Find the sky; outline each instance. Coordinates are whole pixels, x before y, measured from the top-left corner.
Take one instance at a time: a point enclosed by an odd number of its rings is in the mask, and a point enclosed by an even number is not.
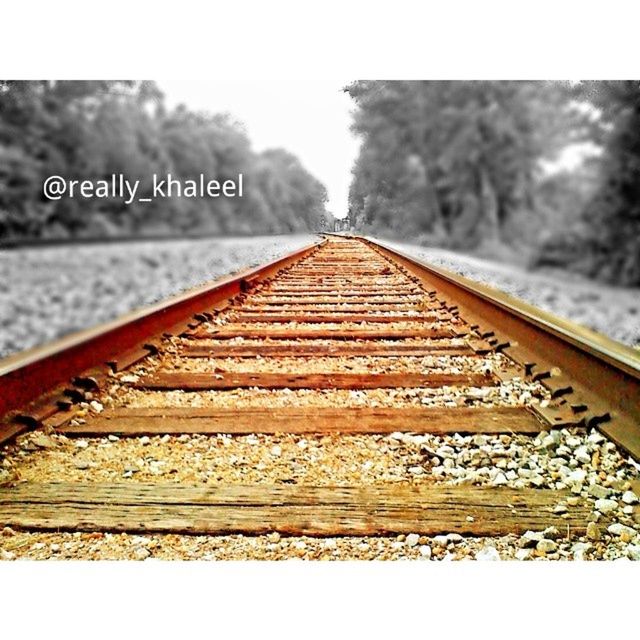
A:
[[[160,80],[158,83],[170,107],[183,103],[193,110],[203,110],[213,113],[228,112],[243,124],[255,150],[259,152],[269,148],[281,147],[295,154],[307,169],[327,187],[329,199],[327,208],[335,217],[342,218],[347,215],[348,192],[351,179],[351,171],[358,153],[360,142],[349,130],[354,106],[350,98],[341,90],[350,80],[303,80],[270,78],[263,81],[197,80]],[[542,170],[548,174],[575,169],[587,157],[598,153],[599,149],[589,144],[575,144],[566,148],[556,158],[541,161]]]
[[[346,217],[349,184],[351,180],[351,172],[359,147],[359,141],[349,130],[353,105],[348,95],[340,90],[350,81],[306,81],[270,79],[264,81],[238,82],[211,80],[161,80],[157,83],[165,95],[166,101],[170,107],[183,103],[193,110],[205,110],[212,113],[228,112],[243,123],[255,151],[260,152],[268,148],[281,147],[295,154],[306,168],[327,187],[329,199],[327,209],[338,218]]]

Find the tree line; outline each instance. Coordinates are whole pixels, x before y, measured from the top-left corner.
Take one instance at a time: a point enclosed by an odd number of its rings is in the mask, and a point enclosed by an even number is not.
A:
[[[92,237],[146,235],[260,233],[280,233],[324,229],[331,219],[325,208],[327,189],[306,170],[294,155],[281,148],[255,152],[243,127],[229,115],[194,112],[182,105],[169,110],[158,87],[152,82],[109,81],[0,81],[0,239]],[[134,202],[126,206],[120,198],[47,200],[43,194],[43,181],[50,175],[97,181],[122,173],[128,180],[141,180],[141,190],[149,189],[153,174],[169,174],[184,181],[204,176],[222,182],[244,174],[244,198],[161,198],[149,203]]]
[[[388,234],[434,244],[494,254],[504,249],[527,257],[533,265],[558,265],[615,283],[640,285],[640,82],[634,81],[579,82],[489,81],[357,81],[345,88],[356,104],[353,129],[363,142],[354,168],[349,197],[349,223],[358,230]],[[576,167],[548,169],[566,148],[591,150]]]

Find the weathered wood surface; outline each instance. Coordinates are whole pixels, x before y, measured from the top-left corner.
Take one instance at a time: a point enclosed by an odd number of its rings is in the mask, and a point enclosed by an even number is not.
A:
[[[448,386],[493,386],[497,383],[493,377],[481,374],[405,373],[360,374],[356,373],[318,373],[306,374],[253,372],[249,373],[221,373],[179,372],[157,372],[138,381],[134,386],[143,389],[173,389],[198,390],[243,388],[298,389],[364,389],[387,388],[428,388]]]
[[[277,313],[259,312],[257,313],[240,313],[234,317],[235,321],[243,323],[258,322],[283,323],[295,322],[302,323],[339,323],[343,322],[364,323],[429,322],[444,321],[454,319],[449,313],[440,313],[405,315],[396,314],[392,315],[357,314],[337,313],[327,314],[315,313]]]
[[[316,327],[291,327],[285,326],[257,327],[250,325],[236,325],[230,324],[215,328],[208,328],[198,329],[186,334],[189,338],[220,339],[229,339],[237,337],[267,339],[337,339],[362,340],[422,338],[429,338],[433,339],[454,337],[454,332],[448,328],[423,327],[419,326],[399,329],[395,328],[377,328],[337,329],[320,326]]]
[[[305,298],[323,298],[327,297],[350,298],[378,298],[387,295],[391,298],[400,298],[404,300],[420,298],[424,297],[425,293],[398,293],[394,290],[387,294],[378,290],[368,292],[362,291],[337,291],[334,289],[329,292],[323,292],[315,293],[302,289],[298,292],[272,292],[268,290],[261,291],[255,295],[265,299],[276,298],[290,298],[294,300],[300,297]]]
[[[420,284],[408,279],[405,276],[395,277],[386,276],[377,278],[366,277],[358,277],[357,275],[341,276],[315,276],[311,275],[303,276],[297,276],[293,273],[288,276],[279,278],[272,280],[267,284],[271,287],[310,286],[327,287],[325,286],[334,285],[348,287],[363,286],[367,288],[373,288],[379,286],[383,288],[387,288],[398,287],[402,289],[411,288],[422,291]]]
[[[350,284],[348,286],[335,284],[331,284],[324,286],[308,284],[310,285],[290,286],[270,286],[266,289],[262,290],[261,293],[288,295],[304,293],[315,295],[322,294],[330,294],[348,296],[391,294],[394,295],[425,295],[422,291],[414,287],[388,286],[373,285],[371,286]]]
[[[446,342],[425,345],[407,344],[366,343],[344,342],[336,344],[318,344],[303,342],[295,344],[262,344],[258,345],[232,344],[225,343],[213,346],[200,345],[199,341],[181,345],[180,355],[186,357],[254,357],[258,356],[281,357],[339,357],[362,356],[389,357],[415,357],[453,355],[475,355],[474,349],[470,345],[454,346]]]
[[[444,310],[440,302],[426,305],[406,304],[401,307],[395,304],[365,305],[346,302],[336,304],[330,303],[308,304],[288,304],[284,310],[283,305],[266,303],[262,304],[254,304],[253,298],[237,310],[246,313],[308,313],[312,312],[324,314],[353,314],[391,312],[398,314],[409,312],[418,313]]]
[[[564,517],[553,512],[554,507],[568,495],[559,491],[461,486],[399,484],[331,487],[295,485],[239,485],[193,486],[177,484],[122,483],[112,484],[55,482],[51,483],[20,483],[10,488],[0,488],[0,525],[28,529],[55,530],[211,534],[261,534],[276,530],[283,534],[323,536],[416,533],[427,535],[455,532],[468,535],[491,536],[514,534],[556,526],[565,534],[580,535],[585,532],[590,510],[586,505],[572,506]]]
[[[136,436],[146,435],[194,433],[206,434],[221,433],[238,434],[261,433],[382,433],[407,432],[441,434],[452,433],[510,433],[535,434],[548,427],[524,407],[476,408],[463,407],[449,408],[425,408],[417,407],[395,408],[347,407],[336,408],[324,407],[292,407],[272,408],[250,407],[217,408],[213,407],[150,407],[109,409],[79,425],[62,425],[59,431],[68,435],[101,436],[108,434]]]
[[[285,285],[291,284],[296,285],[310,283],[323,285],[328,284],[349,285],[362,284],[366,286],[373,286],[379,284],[383,286],[405,285],[420,287],[420,284],[408,279],[404,275],[386,276],[378,278],[339,275],[301,275],[296,272],[291,273],[270,282]]]
[[[380,296],[376,298],[360,297],[355,297],[345,298],[333,295],[321,296],[313,297],[309,296],[288,298],[283,296],[271,297],[264,297],[260,294],[255,294],[250,297],[249,301],[251,305],[276,305],[280,306],[285,305],[293,308],[299,305],[340,305],[344,306],[357,304],[361,305],[365,304],[370,305],[401,305],[405,307],[417,304],[426,299],[425,298],[413,299],[407,299],[407,297]]]
[[[369,276],[367,277],[392,275],[392,273],[380,268],[362,268],[346,267],[340,262],[334,264],[325,266],[321,268],[301,269],[295,271],[296,274],[307,277],[328,276],[338,275],[346,277],[358,277]]]

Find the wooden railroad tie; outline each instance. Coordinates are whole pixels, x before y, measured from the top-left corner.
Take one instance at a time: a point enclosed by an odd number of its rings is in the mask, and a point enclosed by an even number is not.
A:
[[[198,341],[191,341],[181,346],[180,355],[186,357],[200,357],[217,358],[238,357],[245,358],[249,357],[266,356],[274,358],[291,357],[350,357],[354,356],[367,357],[416,357],[454,355],[473,356],[477,351],[469,343],[459,346],[455,346],[448,342],[428,344],[429,345],[411,344],[359,343],[351,341],[345,341],[341,343],[325,344],[302,342],[291,344],[256,344],[252,345],[238,344],[203,345]],[[491,346],[487,344],[486,349],[491,351]]]
[[[374,328],[342,329],[334,329],[322,327],[283,327],[279,326],[263,327],[236,325],[224,325],[219,328],[197,329],[185,335],[188,337],[198,339],[230,339],[238,337],[264,339],[268,338],[277,339],[334,339],[365,340],[421,338],[439,339],[456,337],[452,329],[446,328],[418,327],[412,329]]]
[[[478,433],[493,434],[506,433],[535,434],[550,427],[525,407],[488,407],[425,408],[419,407],[395,408],[345,407],[336,408],[322,407],[285,407],[277,408],[243,407],[224,408],[208,407],[157,407],[129,408],[125,407],[107,410],[81,424],[73,425],[68,423],[60,426],[57,431],[69,436],[102,437],[108,434],[132,436],[167,434],[190,434],[313,433],[323,434],[338,433],[344,434],[371,433],[378,434],[402,432],[441,434],[456,433]]]
[[[316,373],[308,374],[252,372],[248,373],[178,372],[157,372],[138,381],[134,386],[140,389],[170,389],[203,390],[246,388],[289,389],[350,389],[411,388],[430,388],[448,386],[496,386],[496,378],[482,374],[406,373],[361,374],[355,373]]]
[[[339,323],[343,322],[360,323],[377,323],[416,322],[432,322],[452,320],[453,316],[447,313],[437,313],[414,315],[387,315],[335,313],[327,314],[299,313],[276,313],[240,313],[235,316],[234,320],[241,323],[258,322],[281,323],[297,322],[302,323]]]
[[[554,514],[554,507],[569,495],[561,491],[463,486],[399,484],[331,487],[296,485],[233,485],[193,486],[174,483],[25,483],[0,489],[0,525],[40,530],[59,530],[219,535],[238,533],[257,535],[273,531],[293,535],[332,536],[414,533],[433,535],[453,532],[481,536],[519,535],[528,530],[541,530],[554,525],[566,535],[583,535],[591,512],[585,504],[573,507],[565,514]]]
[[[348,298],[379,298],[388,295],[389,298],[403,300],[424,298],[426,296],[422,292],[401,294],[395,289],[391,290],[387,293],[378,289],[369,291],[337,291],[334,287],[331,290],[315,292],[304,289],[297,291],[293,291],[285,292],[265,290],[258,293],[254,296],[267,299],[278,298],[291,298],[294,302],[297,297],[308,298],[323,298],[327,297]]]
[[[424,301],[425,297],[409,300],[405,297],[394,297],[381,295],[377,298],[359,297],[354,297],[346,298],[333,295],[311,297],[311,296],[298,297],[287,299],[279,296],[275,297],[263,297],[262,294],[256,294],[251,296],[250,301],[251,305],[286,305],[294,308],[298,305],[311,305],[315,306],[324,305],[337,305],[346,306],[350,304],[385,305],[401,305],[405,307],[411,307]],[[439,303],[436,308],[442,307]]]
[[[333,294],[347,296],[370,295],[374,294],[389,293],[395,295],[426,295],[422,291],[414,287],[410,287],[397,285],[390,286],[372,285],[365,285],[355,284],[351,282],[343,285],[332,283],[325,285],[321,285],[314,283],[295,285],[286,284],[272,285],[260,292],[264,294],[279,294],[284,295],[304,293],[313,294]]]
[[[306,313],[315,312],[321,314],[352,314],[390,312],[397,314],[412,312],[438,311],[443,309],[442,304],[432,303],[422,305],[418,303],[408,304],[401,307],[395,304],[382,304],[368,305],[348,302],[340,303],[322,303],[300,304],[294,303],[287,305],[285,309],[276,303],[266,303],[262,304],[254,303],[252,299],[247,305],[243,305],[238,311],[244,313]]]

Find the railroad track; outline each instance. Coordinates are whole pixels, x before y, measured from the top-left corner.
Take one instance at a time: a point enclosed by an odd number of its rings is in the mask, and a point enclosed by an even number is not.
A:
[[[637,520],[638,468],[632,460],[640,458],[640,359],[627,348],[440,269],[424,265],[381,244],[358,238],[331,237],[261,268],[191,292],[99,328],[0,362],[0,441],[5,443],[0,491],[0,526],[28,541],[44,536],[86,535],[143,534],[161,540],[168,536],[252,536],[276,558],[283,534],[298,542],[289,552],[314,557],[335,557],[334,547],[315,547],[300,536],[346,541],[348,536],[372,551],[389,542],[397,552],[450,557],[461,540],[485,545],[512,546],[506,557],[635,556],[640,550]]]

